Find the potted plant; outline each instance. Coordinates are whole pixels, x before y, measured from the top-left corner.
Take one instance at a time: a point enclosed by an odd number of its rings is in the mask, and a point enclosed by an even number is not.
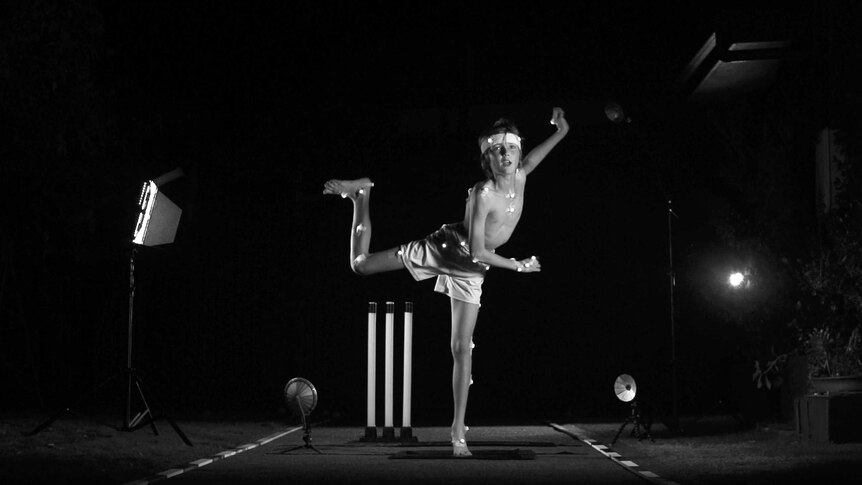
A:
[[[811,329],[805,337],[803,343],[808,365],[810,382],[814,392],[828,394],[851,391],[862,391],[862,345],[860,345],[860,332],[862,326],[858,325],[848,332],[834,329],[827,326]]]
[[[810,381],[815,392],[822,393],[847,390],[849,385],[860,386],[857,390],[862,390],[862,295],[862,215],[860,204],[850,204],[843,210],[830,215],[824,220],[825,242],[823,246],[802,271],[802,288],[807,297],[804,302],[800,301],[799,336],[801,348],[807,360]]]

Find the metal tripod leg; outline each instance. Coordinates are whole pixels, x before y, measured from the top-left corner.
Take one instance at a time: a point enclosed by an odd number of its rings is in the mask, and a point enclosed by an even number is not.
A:
[[[303,445],[299,445],[281,453],[286,454],[299,449],[311,449],[315,451],[319,454],[323,453],[311,444],[311,426],[308,422],[306,417],[304,413],[302,414],[303,434],[303,441],[306,443]]]
[[[127,403],[127,417],[121,430],[126,431],[133,431],[147,424],[151,426],[154,434],[159,435],[155,422],[155,417],[149,404],[146,399],[144,391],[145,385],[140,377],[134,369],[128,369],[126,372],[131,380],[135,385],[146,409],[137,415],[132,419],[128,419],[128,410],[130,406],[130,396],[128,396]],[[105,381],[88,392],[77,401],[72,404],[62,408],[44,422],[31,431],[28,435],[34,435],[42,431],[64,415],[70,412],[94,396],[103,387],[115,379],[121,374],[117,373]],[[174,430],[188,446],[193,446],[189,439],[179,427],[166,413],[162,412],[162,416],[168,421]]]
[[[322,454],[322,452],[314,446],[311,443],[310,431],[303,434],[303,439],[305,444],[296,446],[281,453],[286,454],[301,449],[311,449],[318,453],[318,454]]]
[[[614,438],[611,443],[612,446],[618,439],[621,433],[628,423],[632,422],[632,416],[630,416],[626,418],[626,419],[622,424],[618,430]]]
[[[633,428],[630,435],[640,440],[648,437],[653,443],[654,441],[650,434],[649,430],[645,425],[643,428],[643,435],[641,431],[641,415],[638,407],[636,401],[633,401],[631,407],[631,413],[626,419],[620,427],[613,440],[611,443],[613,445],[618,439],[623,430],[628,423],[633,423]]]
[[[135,418],[126,423],[124,431],[133,431],[147,424],[151,424],[154,434],[158,435],[158,430],[155,424],[155,416],[146,398],[144,390],[146,386],[140,376],[132,368],[130,371],[130,377],[134,382],[144,405],[145,410],[137,414]],[[162,417],[166,419],[174,430],[188,446],[194,446],[184,433],[174,421],[174,420],[167,415],[151,393],[151,400],[160,408]],[[142,422],[146,418],[147,422]]]

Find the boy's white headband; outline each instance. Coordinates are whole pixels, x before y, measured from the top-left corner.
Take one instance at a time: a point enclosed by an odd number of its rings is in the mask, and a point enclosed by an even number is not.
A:
[[[512,133],[500,133],[492,135],[487,138],[482,140],[480,147],[481,153],[484,153],[487,149],[493,145],[505,143],[513,143],[521,150],[521,139],[519,136]]]

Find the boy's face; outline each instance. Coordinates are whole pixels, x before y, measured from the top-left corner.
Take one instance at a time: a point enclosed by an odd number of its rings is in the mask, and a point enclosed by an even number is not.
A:
[[[487,155],[489,159],[489,164],[493,174],[506,175],[515,173],[520,164],[521,152],[517,144],[510,142],[505,142],[492,145],[488,150]]]

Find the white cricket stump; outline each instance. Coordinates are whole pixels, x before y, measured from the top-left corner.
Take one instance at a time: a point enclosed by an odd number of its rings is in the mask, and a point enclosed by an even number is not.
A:
[[[376,330],[377,306],[376,302],[368,302],[368,317],[367,324],[368,328],[367,351],[367,407],[366,426],[364,440],[376,441],[377,437],[376,420],[375,421],[376,411],[375,405],[376,393]]]
[[[377,312],[377,302],[369,302],[368,307],[367,410],[365,434],[359,441],[395,442],[418,441],[417,437],[413,436],[411,423],[412,389],[412,364],[413,302],[405,302],[404,315],[403,377],[402,416],[402,423],[396,438],[394,419],[394,357],[395,325],[395,303],[390,301],[386,303],[384,354],[384,421],[381,435],[378,438],[376,420],[377,411],[376,406],[376,360],[377,334],[376,330]]]
[[[403,373],[402,422],[399,435],[400,441],[419,441],[412,433],[411,418],[412,394],[412,352],[413,318],[413,302],[405,302],[404,318]]]
[[[394,440],[393,409],[393,374],[394,368],[393,364],[394,358],[394,302],[386,302],[385,329],[385,341],[384,402],[384,417],[383,440],[390,441]]]

